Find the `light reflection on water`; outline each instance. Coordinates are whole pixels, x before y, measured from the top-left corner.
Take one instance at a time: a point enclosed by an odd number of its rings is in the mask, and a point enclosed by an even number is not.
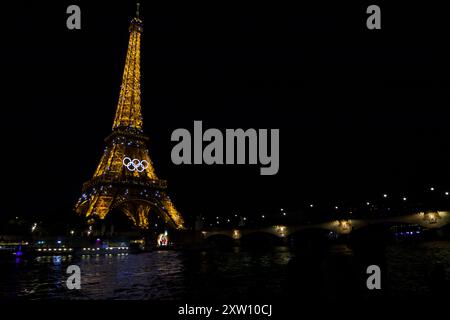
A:
[[[236,248],[226,251],[193,252],[161,251],[132,255],[66,256],[38,257],[30,261],[0,263],[0,298],[53,299],[135,299],[168,300],[189,298],[195,300],[218,300],[253,296],[274,297],[281,296],[287,277],[287,265],[294,255],[287,247],[277,247],[267,252],[252,252]],[[445,265],[450,275],[450,247],[448,241],[435,241],[411,246],[390,246],[387,250],[387,258],[393,290],[393,294],[402,296],[411,293],[427,293],[426,275],[430,272],[430,262],[439,262]],[[67,290],[65,283],[67,278],[66,267],[72,264],[79,265],[82,273],[81,290]],[[334,246],[330,253],[331,261],[335,256],[351,260],[353,254],[346,245]]]

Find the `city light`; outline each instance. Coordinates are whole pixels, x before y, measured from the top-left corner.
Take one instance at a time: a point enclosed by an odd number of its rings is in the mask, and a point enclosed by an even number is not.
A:
[[[386,198],[387,198],[387,194],[383,194],[383,197]]]

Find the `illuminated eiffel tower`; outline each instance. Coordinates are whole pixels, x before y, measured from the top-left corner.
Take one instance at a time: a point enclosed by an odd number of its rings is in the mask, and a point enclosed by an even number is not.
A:
[[[167,225],[177,229],[184,229],[183,220],[166,193],[166,181],[158,179],[153,167],[146,144],[149,138],[143,134],[143,122],[141,112],[140,70],[140,49],[143,24],[139,16],[139,3],[136,15],[131,21],[129,42],[118,104],[111,134],[105,139],[106,145],[103,155],[93,177],[82,185],[82,194],[75,207],[76,212],[84,216],[92,223],[98,219],[103,220],[112,209],[118,209],[126,214],[135,226],[144,229],[149,229],[149,214],[154,211],[161,216]]]

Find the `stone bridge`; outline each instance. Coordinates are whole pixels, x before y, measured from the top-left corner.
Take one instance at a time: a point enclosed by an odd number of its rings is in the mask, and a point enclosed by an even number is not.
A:
[[[318,224],[298,225],[293,225],[287,226],[283,225],[279,225],[257,228],[212,229],[205,229],[201,232],[204,239],[219,235],[231,237],[232,239],[237,240],[246,235],[254,233],[268,233],[281,238],[285,238],[298,231],[308,229],[322,229],[332,231],[338,234],[348,234],[355,230],[362,228],[369,225],[390,223],[397,224],[418,225],[428,229],[440,228],[450,223],[450,211],[435,211],[433,212],[421,212],[408,215],[390,217],[386,217],[374,219],[346,219],[330,221]]]

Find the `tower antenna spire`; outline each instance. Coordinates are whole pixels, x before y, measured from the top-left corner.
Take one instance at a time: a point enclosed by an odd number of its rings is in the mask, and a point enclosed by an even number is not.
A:
[[[141,3],[137,2],[136,17],[139,18],[140,14],[140,4]]]

